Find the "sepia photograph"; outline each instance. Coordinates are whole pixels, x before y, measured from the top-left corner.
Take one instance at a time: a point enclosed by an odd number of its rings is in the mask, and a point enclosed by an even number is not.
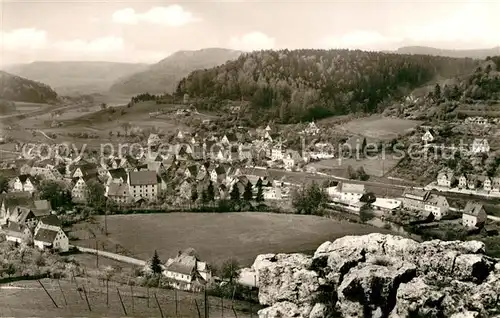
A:
[[[178,0],[0,0],[0,317],[48,317],[347,318],[477,318],[500,317],[500,1],[494,0]]]

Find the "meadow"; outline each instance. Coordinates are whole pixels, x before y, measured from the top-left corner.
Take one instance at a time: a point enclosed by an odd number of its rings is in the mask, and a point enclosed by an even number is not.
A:
[[[337,159],[330,159],[322,160],[308,164],[308,166],[315,167],[318,171],[321,169],[327,169],[332,170],[334,175],[341,177],[347,177],[347,169],[349,165],[355,170],[359,168],[359,167],[363,167],[366,173],[371,176],[382,177],[389,171],[393,168],[398,164],[399,160],[391,157],[389,154],[385,159],[364,159],[356,160],[355,158]]]
[[[131,291],[130,286],[120,285],[112,282],[108,283],[108,299],[109,307],[106,303],[106,286],[96,280],[76,277],[77,285],[68,279],[59,281],[60,289],[57,280],[44,279],[40,280],[57,304],[57,309],[37,281],[20,281],[6,285],[0,285],[1,294],[0,303],[0,317],[7,317],[135,317],[160,317],[160,311],[154,297],[155,292],[164,317],[198,317],[198,312],[195,300],[203,317],[204,311],[204,303],[203,294],[190,293],[179,291],[151,288],[148,292],[146,288],[136,286]],[[221,303],[220,298],[208,297],[210,317],[249,317],[251,308],[254,316],[259,308],[255,305],[235,301],[234,305],[237,315],[231,310],[231,301],[226,299]],[[85,287],[90,306],[88,307],[83,291],[78,292],[76,286]],[[118,295],[117,287],[124,304],[127,315],[125,315]],[[177,315],[175,301],[177,297]]]
[[[403,134],[409,130],[414,128],[421,124],[421,121],[409,120],[376,116],[371,116],[365,118],[355,119],[339,126],[339,130],[345,131],[356,135],[360,135],[374,139],[386,141],[389,141],[397,137],[398,135]]]
[[[244,267],[252,264],[256,256],[260,254],[271,253],[313,252],[323,242],[347,235],[357,235],[383,231],[385,230],[365,225],[345,222],[314,216],[264,213],[254,212],[242,212],[240,213],[175,213],[153,214],[116,215],[107,217],[108,239],[124,248],[130,255],[140,259],[147,260],[151,258],[155,249],[164,261],[171,257],[175,257],[179,251],[188,248],[194,248],[202,259],[214,264],[219,264],[228,258],[236,258]],[[75,241],[72,244],[92,247],[96,240],[90,235],[87,240]],[[104,226],[104,217],[98,217],[100,226]]]

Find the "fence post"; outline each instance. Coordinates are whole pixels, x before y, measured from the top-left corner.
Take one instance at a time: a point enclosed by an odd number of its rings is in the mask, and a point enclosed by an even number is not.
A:
[[[162,309],[159,302],[157,298],[156,292],[155,291],[154,296],[155,300],[157,304],[158,308],[160,312],[160,314],[162,318],[164,317]]]
[[[117,291],[119,298],[119,299],[121,303],[123,311],[126,317],[127,315],[126,309],[125,307],[120,293],[118,288],[117,287]]]
[[[57,278],[57,282],[60,290],[63,297],[63,298],[65,305],[66,307],[67,305],[67,301],[64,293],[60,284],[59,278],[58,280]]]
[[[58,305],[57,304],[50,294],[46,289],[43,284],[42,284],[40,280],[37,280],[38,282],[41,286],[45,292],[51,300],[55,307],[58,308]]]

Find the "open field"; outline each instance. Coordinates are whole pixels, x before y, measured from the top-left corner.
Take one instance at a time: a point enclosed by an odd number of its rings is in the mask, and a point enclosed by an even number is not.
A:
[[[82,289],[84,285],[90,305],[90,311],[83,292],[79,293],[74,282],[67,280],[60,280],[61,289],[60,290],[56,280],[45,279],[41,280],[44,286],[51,295],[58,307],[57,309],[37,281],[21,281],[6,285],[0,285],[1,294],[0,303],[0,317],[7,317],[137,317],[161,317],[154,295],[155,291],[164,317],[198,317],[195,299],[203,316],[204,310],[203,294],[197,294],[177,291],[177,314],[176,316],[175,294],[174,290],[156,289],[149,289],[149,303],[147,288],[133,287],[133,297],[129,286],[119,285],[108,282],[109,308],[106,304],[106,286],[95,281],[77,277],[77,284]],[[221,302],[219,298],[209,297],[209,303],[210,317],[222,317]],[[237,313],[237,317],[250,317],[250,305],[242,302],[233,302]],[[226,299],[223,304],[223,317],[235,317],[231,307],[231,301]],[[118,295],[117,288],[119,289],[127,314],[125,315]],[[254,316],[258,309],[255,304],[252,311]]]
[[[202,259],[215,264],[219,264],[229,258],[233,257],[239,260],[241,264],[247,266],[251,264],[257,255],[267,253],[312,252],[323,242],[347,235],[363,234],[385,231],[374,227],[358,224],[337,221],[332,219],[313,216],[265,213],[253,212],[243,212],[239,213],[177,213],[155,214],[117,215],[107,217],[108,239],[118,244],[138,259],[149,260],[156,249],[163,260],[176,255],[178,251],[188,248],[194,248]],[[92,247],[95,243],[95,239],[90,235],[87,240],[74,241],[73,244]],[[104,226],[104,217],[99,217],[100,226]]]
[[[378,116],[373,116],[365,118],[356,119],[344,124],[338,128],[353,134],[361,135],[375,139],[388,141],[409,130],[416,127],[422,123],[419,121],[409,120],[394,118],[390,118]]]
[[[363,167],[366,173],[371,176],[383,177],[385,173],[386,173],[396,166],[399,160],[392,158],[389,156],[383,160],[379,159],[365,159],[357,160],[353,158],[345,159],[332,159],[322,160],[308,164],[308,165],[317,169],[330,169],[334,171],[336,170],[339,172],[339,176],[346,177],[347,171],[348,166],[352,166],[352,168],[356,170],[360,167]]]

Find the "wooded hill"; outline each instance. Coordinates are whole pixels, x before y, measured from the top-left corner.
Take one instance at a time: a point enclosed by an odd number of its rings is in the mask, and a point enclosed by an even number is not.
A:
[[[210,69],[195,71],[180,81],[176,93],[179,97],[188,94],[198,107],[217,108],[223,106],[225,100],[240,101],[250,101],[247,113],[260,122],[274,119],[283,123],[289,123],[357,112],[378,112],[396,98],[404,96],[415,88],[427,83],[439,76],[447,78],[469,73],[479,65],[479,61],[465,58],[461,59],[445,57],[345,50],[322,50],[304,49],[299,50],[261,51],[241,55],[238,59]]]
[[[54,101],[58,99],[57,93],[48,85],[21,77],[2,71],[0,71],[0,99],[13,101],[39,103],[46,103]]]

